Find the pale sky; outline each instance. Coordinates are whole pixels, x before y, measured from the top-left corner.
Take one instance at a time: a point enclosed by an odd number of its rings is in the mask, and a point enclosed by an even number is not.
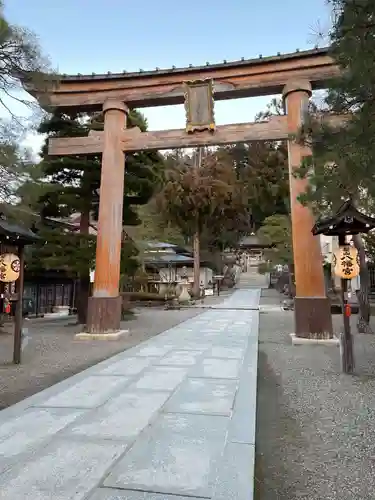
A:
[[[156,67],[165,68],[210,63],[256,57],[260,54],[267,56],[312,48],[317,41],[316,32],[329,27],[329,11],[325,0],[239,0],[208,2],[193,0],[178,2],[171,0],[65,0],[60,2],[48,0],[5,0],[5,12],[9,21],[29,28],[37,34],[44,52],[49,56],[53,67],[58,69],[61,73],[74,74],[132,71],[152,69]],[[215,105],[216,124],[238,123],[252,121],[256,113],[264,110],[271,97],[219,101]],[[184,128],[185,120],[183,106],[169,106],[141,110],[147,118],[150,130]],[[34,137],[27,140],[35,150],[39,148],[41,141]]]

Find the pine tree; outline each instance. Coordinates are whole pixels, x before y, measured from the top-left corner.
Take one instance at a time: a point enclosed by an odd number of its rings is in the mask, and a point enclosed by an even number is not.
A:
[[[373,214],[375,195],[375,124],[373,118],[375,114],[375,73],[373,61],[373,55],[375,48],[375,23],[374,12],[375,4],[373,0],[329,0],[335,14],[333,27],[330,34],[332,43],[331,54],[341,69],[341,76],[329,84],[324,110],[347,115],[345,124],[334,128],[327,126],[323,121],[312,118],[306,129],[301,134],[301,140],[306,142],[312,147],[312,156],[305,159],[298,175],[309,178],[310,184],[300,201],[311,205],[317,214],[324,215],[335,212],[345,199],[351,198],[358,208]],[[363,240],[359,234],[353,238],[360,255],[361,267],[361,289],[358,295],[360,310],[358,330],[363,333],[370,332],[369,275],[365,259]]]
[[[86,136],[93,127],[100,128],[103,122],[102,117],[97,115],[89,117],[82,114],[68,114],[56,110],[53,115],[42,122],[38,132],[47,134],[47,139],[42,152],[42,178],[49,181],[38,201],[38,206],[43,217],[65,218],[79,213],[80,224],[79,233],[43,229],[44,238],[49,244],[43,249],[48,266],[58,266],[79,276],[79,321],[85,324],[90,281],[90,271],[94,264],[95,251],[94,238],[90,233],[90,227],[98,214],[101,164],[101,154],[84,155],[56,156],[51,157],[47,155],[48,137],[63,137]],[[154,191],[154,187],[159,177],[163,165],[159,153],[139,152],[126,156],[123,218],[125,225],[136,225],[140,223],[136,206],[147,203]],[[146,131],[147,123],[140,113],[133,111],[129,116],[128,127],[135,125]],[[133,259],[135,250],[128,248],[130,243],[124,241],[123,259]],[[121,269],[126,270],[132,268],[134,262],[130,263],[122,262]]]

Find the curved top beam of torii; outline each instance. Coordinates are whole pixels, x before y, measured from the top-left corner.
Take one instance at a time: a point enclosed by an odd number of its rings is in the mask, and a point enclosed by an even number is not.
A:
[[[339,69],[330,55],[328,48],[318,48],[307,51],[297,51],[293,53],[247,60],[234,61],[195,67],[163,69],[156,69],[152,71],[141,71],[133,73],[79,75],[60,75],[58,84],[49,90],[47,100],[46,94],[24,82],[24,88],[38,100],[45,109],[49,106],[67,109],[78,109],[82,111],[101,110],[104,102],[108,99],[115,99],[125,102],[130,107],[145,107],[181,104],[185,101],[183,83],[187,81],[206,79],[211,79],[214,83],[214,96],[216,100],[280,94],[286,83],[292,79],[307,79],[314,89],[324,88],[328,80],[339,75]]]

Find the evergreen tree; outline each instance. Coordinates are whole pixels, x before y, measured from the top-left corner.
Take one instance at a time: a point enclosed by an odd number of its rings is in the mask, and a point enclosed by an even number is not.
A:
[[[90,284],[90,269],[93,263],[94,251],[93,239],[90,235],[90,220],[93,207],[98,205],[98,191],[100,184],[100,165],[101,159],[99,154],[94,155],[48,156],[48,139],[54,137],[63,137],[86,136],[89,131],[89,124],[85,115],[79,114],[66,114],[56,110],[55,113],[45,119],[39,127],[39,133],[47,134],[47,138],[42,150],[41,172],[42,178],[48,180],[44,193],[39,198],[37,203],[42,217],[67,218],[74,214],[78,214],[80,223],[79,232],[63,231],[58,228],[50,229],[42,227],[41,235],[48,244],[39,252],[45,256],[43,265],[49,268],[62,269],[79,278],[79,284],[77,296],[79,322],[85,323]]]
[[[332,43],[331,54],[341,70],[341,76],[329,84],[328,93],[323,110],[347,115],[347,120],[342,126],[330,127],[321,120],[311,118],[305,129],[301,131],[301,140],[311,146],[313,156],[305,159],[297,175],[308,178],[310,182],[306,192],[301,198],[301,202],[310,204],[317,214],[324,215],[335,212],[345,199],[351,198],[359,209],[374,214],[375,184],[375,145],[374,138],[375,126],[373,118],[375,114],[375,73],[373,61],[373,55],[375,48],[375,30],[374,11],[375,5],[373,0],[329,0],[335,14],[333,27],[330,34]],[[357,235],[353,238],[360,255],[361,269],[361,289],[358,295],[360,310],[358,325],[359,332],[370,332],[369,277],[365,256],[364,245],[361,236]]]
[[[58,156],[47,156],[48,138],[55,137],[63,137],[86,136],[92,127],[101,128],[103,121],[102,117],[97,115],[89,117],[82,114],[68,114],[56,110],[55,113],[42,122],[38,132],[47,134],[47,140],[42,150],[41,177],[47,181],[43,186],[44,191],[37,202],[42,217],[65,218],[78,213],[80,222],[79,233],[67,231],[43,229],[43,236],[47,243],[42,252],[45,256],[44,265],[57,266],[62,269],[69,270],[71,274],[79,276],[79,321],[85,324],[90,281],[90,270],[94,266],[95,249],[94,238],[90,233],[91,224],[97,217],[98,210],[101,167],[101,154]],[[153,194],[155,184],[162,168],[162,161],[158,153],[139,152],[126,156],[123,220],[126,225],[135,225],[140,223],[137,213],[137,206],[146,203]],[[146,130],[148,124],[140,113],[133,111],[128,119],[128,126],[138,125],[142,130]],[[130,242],[123,241],[123,258],[133,259],[135,250],[130,248]],[[125,270],[132,267],[123,262],[121,268]]]
[[[262,272],[270,272],[272,268],[277,265],[286,265],[290,268],[293,264],[292,235],[291,220],[289,216],[276,214],[268,217],[264,221],[257,234],[263,242],[270,247],[264,250],[264,254],[266,265],[261,266]]]
[[[219,155],[223,151],[227,157],[227,161],[231,163],[237,174],[239,181],[243,183],[248,202],[252,229],[257,230],[266,218],[274,214],[289,214],[289,184],[288,161],[286,144],[268,141],[255,141],[248,144],[237,144],[233,146],[229,146],[224,149],[219,149]]]

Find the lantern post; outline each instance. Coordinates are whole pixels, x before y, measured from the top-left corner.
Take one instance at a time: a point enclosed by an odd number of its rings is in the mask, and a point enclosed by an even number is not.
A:
[[[341,269],[337,269],[341,279],[341,297],[343,320],[343,324],[344,328],[340,338],[341,360],[342,369],[344,373],[353,373],[354,369],[353,336],[352,338],[350,322],[351,311],[350,306],[348,303],[348,280],[356,277],[359,273],[358,258],[357,251],[352,252],[350,247],[348,247],[345,234],[341,234],[338,236],[339,250],[334,256],[336,269],[342,261],[344,264],[344,276],[340,273]]]
[[[14,323],[14,335],[13,358],[13,364],[21,364],[22,338],[23,306],[24,272],[24,250],[26,245],[33,243],[40,239],[37,235],[31,231],[22,227],[8,222],[4,214],[0,213],[0,245],[1,249],[0,256],[0,281],[6,283],[15,283],[16,301],[17,299]],[[17,255],[13,252],[17,249]]]
[[[341,278],[341,296],[343,320],[343,331],[340,335],[340,347],[342,371],[345,373],[354,373],[354,363],[353,340],[351,333],[350,322],[350,306],[348,303],[348,281],[360,274],[358,251],[347,243],[346,237],[362,233],[366,233],[375,228],[375,218],[366,215],[358,211],[350,199],[344,203],[332,217],[318,220],[312,229],[313,235],[319,235],[338,236],[339,244],[339,248],[335,253],[333,259],[333,263],[335,270],[335,274]]]
[[[16,290],[17,299],[15,313],[14,336],[13,361],[14,364],[21,364],[22,340],[23,310],[23,302],[24,280],[24,246],[20,245],[18,248],[19,268],[20,268],[19,277],[15,284],[16,286],[15,290]]]

